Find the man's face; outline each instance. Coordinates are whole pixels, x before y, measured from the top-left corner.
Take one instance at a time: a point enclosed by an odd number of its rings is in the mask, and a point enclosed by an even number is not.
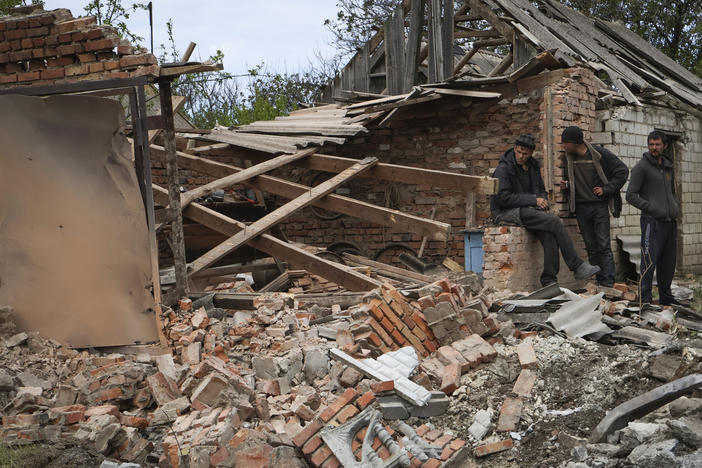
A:
[[[578,146],[578,144],[572,142],[562,141],[562,146],[565,152],[568,153],[575,153]]]
[[[663,154],[664,149],[665,151],[666,146],[662,139],[648,139],[648,148],[650,155],[656,158],[660,158]]]
[[[515,157],[516,161],[518,165],[524,165],[533,154],[533,150],[522,146],[517,145],[514,147]]]

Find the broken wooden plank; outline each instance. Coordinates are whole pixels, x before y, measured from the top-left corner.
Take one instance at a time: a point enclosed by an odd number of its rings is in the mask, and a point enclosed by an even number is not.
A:
[[[181,195],[181,207],[187,207],[193,200],[207,195],[219,189],[227,188],[241,183],[247,180],[285,165],[296,160],[303,158],[315,152],[318,148],[309,148],[293,154],[284,154],[255,165],[251,167],[201,186],[196,188]]]
[[[341,213],[391,228],[400,232],[405,231],[426,236],[434,240],[447,240],[452,229],[450,224],[429,220],[412,215],[334,194],[330,194],[325,197],[314,202],[314,206],[330,211]],[[244,186],[261,190],[290,199],[295,198],[310,191],[310,187],[265,175],[260,175],[254,179],[244,182]],[[184,169],[194,170],[209,175],[220,178],[243,169],[183,153],[177,152],[179,165]],[[153,159],[163,161],[164,149],[157,145],[151,145]],[[495,179],[486,178],[487,182],[493,184]]]
[[[405,53],[405,58],[404,62],[405,66],[404,75],[403,92],[409,91],[417,82],[417,75],[420,63],[419,59],[419,55],[422,36],[422,31],[424,20],[424,12],[425,0],[411,0],[410,17],[410,22]]]
[[[464,192],[473,192],[490,195],[495,193],[497,186],[497,179],[484,176],[475,176],[415,167],[406,166],[384,163],[379,163],[363,176],[407,184],[425,184],[433,187]],[[359,161],[356,159],[324,154],[315,153],[308,157],[291,163],[293,166],[320,171],[338,173]],[[220,150],[222,149],[212,150],[207,154],[218,156],[237,156],[240,154],[232,149]],[[249,156],[255,160],[266,160],[267,156],[261,155],[258,159],[253,155]],[[479,91],[472,91],[478,93],[501,96],[501,93],[490,93]]]
[[[301,195],[253,223],[224,242],[204,254],[193,262],[190,273],[191,277],[215,262],[272,227],[286,219],[298,211],[335,190],[338,187],[371,168],[377,162],[377,158],[366,158],[335,176],[313,188],[307,193]]]
[[[342,253],[342,258],[351,262],[362,265],[369,266],[382,272],[392,273],[396,275],[400,275],[404,279],[409,279],[413,281],[418,281],[422,283],[430,283],[434,280],[430,276],[422,275],[422,274],[383,263],[371,260],[364,257],[354,255],[346,253]]]
[[[257,291],[262,293],[266,292],[275,292],[280,291],[289,283],[290,279],[289,275],[286,270],[277,277],[263,287]]]
[[[352,291],[367,291],[380,286],[380,282],[355,271],[343,265],[316,256],[300,248],[267,234],[251,239],[248,244],[257,249],[297,267],[311,272]],[[184,216],[222,234],[231,236],[245,229],[245,224],[196,203],[192,203],[183,212]],[[165,189],[153,184],[154,199],[160,204],[168,204],[168,195]]]

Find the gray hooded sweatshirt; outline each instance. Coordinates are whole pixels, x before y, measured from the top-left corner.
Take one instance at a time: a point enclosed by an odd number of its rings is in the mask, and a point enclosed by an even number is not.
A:
[[[642,214],[652,217],[659,221],[675,221],[679,213],[679,208],[674,191],[674,171],[672,162],[663,156],[661,165],[656,159],[646,152],[641,159],[632,170],[626,196],[626,200],[635,207],[642,210]]]

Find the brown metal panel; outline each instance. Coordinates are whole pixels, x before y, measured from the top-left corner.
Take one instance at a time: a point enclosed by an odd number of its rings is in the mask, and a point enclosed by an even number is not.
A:
[[[32,330],[75,347],[121,345],[157,341],[154,314],[154,299],[150,291],[151,277],[148,229],[128,141],[123,135],[124,118],[119,102],[103,98],[78,96],[57,96],[45,99],[15,95],[0,96],[0,182],[4,196],[0,197],[0,304],[14,307],[14,319],[21,330]]]

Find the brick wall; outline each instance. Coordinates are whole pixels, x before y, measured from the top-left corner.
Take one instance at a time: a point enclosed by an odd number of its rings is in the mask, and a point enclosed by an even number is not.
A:
[[[137,53],[129,43],[120,38],[115,28],[107,25],[97,25],[94,17],[73,18],[69,10],[61,9],[46,12],[40,9],[29,15],[0,17],[0,86],[6,87],[31,85],[35,86],[74,82],[86,80],[97,80],[134,77],[144,75],[159,76],[159,69],[156,59],[152,54]]]
[[[624,106],[597,111],[597,127],[599,131],[593,135],[595,139],[620,157],[630,169],[641,159],[642,155],[647,149],[647,135],[655,128],[684,133],[676,144],[675,173],[678,199],[681,204],[681,215],[679,219],[678,257],[678,271],[702,272],[702,123],[699,118],[681,111],[650,104],[642,108],[631,106]],[[624,201],[622,217],[612,220],[612,237],[616,260],[622,256],[616,243],[616,234],[640,235],[640,211]]]

